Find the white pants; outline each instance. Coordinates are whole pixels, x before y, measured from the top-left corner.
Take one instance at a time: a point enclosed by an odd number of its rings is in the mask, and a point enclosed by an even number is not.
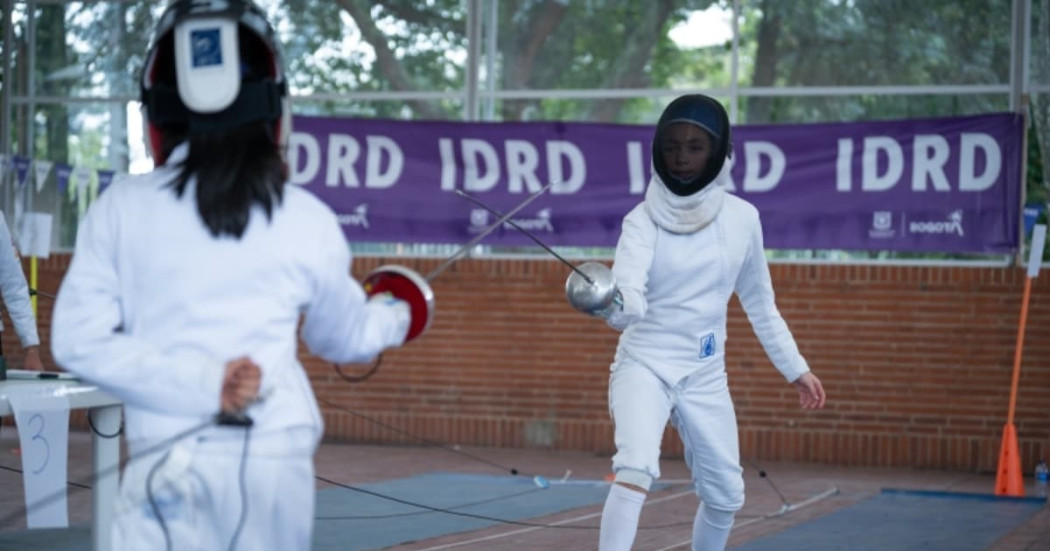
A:
[[[649,369],[626,355],[621,355],[613,366],[609,392],[610,410],[614,421],[617,452],[613,457],[613,470],[630,469],[643,472],[655,479],[660,477],[659,462],[662,437],[669,417],[683,441],[686,462],[690,469],[696,493],[708,506],[725,511],[738,511],[744,504],[743,470],[740,465],[737,425],[724,367],[712,365],[712,369],[698,372],[670,387]]]
[[[250,448],[244,463],[244,496],[240,480],[241,450],[231,441],[219,446],[184,441],[170,448],[133,460],[125,469],[115,513],[113,539],[115,551],[165,550],[165,533],[154,511],[155,505],[163,519],[172,550],[222,551],[228,549],[237,530],[243,508],[247,507],[246,519],[238,535],[236,550],[310,550],[314,511],[315,486],[312,455],[283,455],[253,454]]]

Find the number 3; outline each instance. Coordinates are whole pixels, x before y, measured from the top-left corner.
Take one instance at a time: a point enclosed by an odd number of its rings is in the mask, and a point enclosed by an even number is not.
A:
[[[49,462],[50,448],[48,441],[42,434],[45,427],[45,422],[43,416],[40,414],[34,414],[29,420],[30,429],[35,421],[39,421],[39,425],[38,429],[31,439],[31,440],[35,441],[39,440],[44,447],[43,461],[39,468],[32,470],[32,474],[37,475],[44,471]]]

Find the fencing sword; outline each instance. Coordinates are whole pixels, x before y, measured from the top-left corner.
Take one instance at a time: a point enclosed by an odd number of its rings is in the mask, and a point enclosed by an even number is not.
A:
[[[529,238],[571,269],[588,283],[593,285],[594,281],[576,266],[564,258],[543,242],[536,236],[519,225],[511,219],[506,217],[498,211],[490,207],[478,199],[458,189],[454,191],[459,195],[479,206],[494,215],[502,218],[506,218],[505,222]]]
[[[500,227],[506,222],[510,221],[511,217],[517,213],[549,189],[554,184],[551,182],[513,208],[505,214],[500,216],[496,222],[486,228],[428,274],[424,278],[427,282],[431,281],[454,263],[463,254],[479,243],[483,239]],[[456,193],[460,193],[458,189]]]

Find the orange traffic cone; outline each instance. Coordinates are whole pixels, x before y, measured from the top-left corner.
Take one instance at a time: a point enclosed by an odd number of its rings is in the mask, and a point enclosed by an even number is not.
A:
[[[1024,489],[1022,472],[1016,433],[1014,426],[1008,423],[1004,427],[995,488],[995,495],[1005,495],[1017,497],[1024,497]]]

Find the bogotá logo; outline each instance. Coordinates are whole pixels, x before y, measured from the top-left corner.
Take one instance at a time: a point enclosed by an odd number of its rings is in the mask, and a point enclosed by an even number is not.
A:
[[[893,226],[893,219],[892,212],[888,211],[877,211],[873,213],[872,225],[869,231],[869,236],[873,238],[889,238],[894,236],[896,232]]]
[[[908,228],[909,233],[918,234],[936,234],[940,235],[949,234],[956,234],[959,236],[964,236],[963,221],[963,211],[960,209],[952,211],[945,220],[919,221],[913,221],[909,223]]]

